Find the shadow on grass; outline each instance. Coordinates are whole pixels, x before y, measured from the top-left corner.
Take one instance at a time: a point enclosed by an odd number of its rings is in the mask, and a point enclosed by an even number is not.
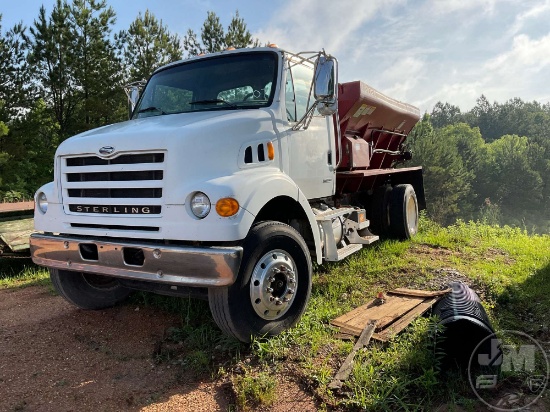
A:
[[[545,266],[533,272],[525,281],[508,286],[497,298],[496,305],[494,312],[499,315],[499,329],[516,330],[526,333],[538,340],[546,342],[550,341],[550,263]]]

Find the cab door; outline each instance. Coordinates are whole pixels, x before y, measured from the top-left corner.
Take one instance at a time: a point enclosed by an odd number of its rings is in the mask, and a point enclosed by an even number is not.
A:
[[[293,126],[297,124],[314,102],[313,94],[311,86],[313,78],[313,65],[307,62],[299,63],[291,59],[286,61],[285,106],[288,125],[287,133],[289,162],[288,167],[288,174],[296,183],[308,199],[313,199],[333,196],[335,188],[335,171],[332,164],[335,160],[333,148],[335,140],[332,116],[322,116],[316,111],[307,129],[303,127],[293,130]]]

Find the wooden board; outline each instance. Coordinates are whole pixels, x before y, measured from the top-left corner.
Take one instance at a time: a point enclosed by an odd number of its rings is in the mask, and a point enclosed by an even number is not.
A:
[[[398,288],[387,293],[391,294],[395,294],[405,296],[429,297],[443,296],[453,290],[449,288],[444,290],[436,291],[429,291],[410,289],[402,288]]]
[[[420,316],[428,310],[434,303],[438,301],[439,297],[433,297],[435,298],[425,300],[420,304],[410,311],[408,312],[394,323],[379,333],[375,333],[372,338],[374,339],[382,341],[387,341],[407,327],[416,317]]]
[[[383,329],[388,325],[423,302],[425,298],[392,295],[386,297],[385,303],[378,305],[374,299],[368,303],[349,312],[335,319],[331,322],[333,325],[341,327],[345,332],[358,336],[365,327],[369,319],[377,321],[377,331]]]
[[[433,292],[403,289],[396,289],[388,293],[383,304],[378,299],[374,299],[367,303],[333,320],[330,324],[340,327],[341,333],[351,334],[355,336],[359,336],[366,326],[369,320],[374,320],[377,324],[376,332],[373,336],[373,339],[386,341],[401,331],[417,317],[424,313],[448,291],[441,291]]]
[[[29,237],[34,231],[34,222],[32,218],[25,219],[22,219],[0,222],[0,238],[8,247],[13,252],[25,250],[29,248]]]

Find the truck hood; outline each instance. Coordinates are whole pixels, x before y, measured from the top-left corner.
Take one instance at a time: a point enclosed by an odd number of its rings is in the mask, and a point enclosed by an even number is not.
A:
[[[239,169],[243,161],[241,154],[244,153],[243,145],[248,146],[259,141],[274,141],[276,137],[273,120],[273,115],[270,109],[252,109],[250,110],[233,110],[198,112],[157,116],[133,120],[96,129],[77,135],[64,141],[59,147],[56,154],[57,166],[61,166],[60,157],[67,156],[97,156],[105,158],[114,158],[124,153],[165,152],[167,175],[172,175],[175,180],[184,176],[188,179],[207,179],[230,175]],[[100,154],[99,150],[104,147],[113,147],[113,152],[107,157]]]
[[[115,156],[117,152],[124,150],[140,150],[143,142],[140,137],[145,137],[147,141],[145,149],[152,149],[150,139],[153,135],[155,139],[159,139],[181,137],[187,127],[199,123],[204,127],[221,120],[217,118],[246,118],[242,112],[218,111],[209,111],[207,112],[199,112],[154,116],[122,122],[97,128],[74,136],[66,140],[59,146],[57,154],[62,155],[92,153],[98,154],[98,149],[104,145],[114,146],[116,151],[110,157]],[[126,146],[127,139],[131,139],[132,143],[131,148]],[[158,148],[162,145],[159,141],[155,141]],[[116,144],[122,145],[117,149]]]

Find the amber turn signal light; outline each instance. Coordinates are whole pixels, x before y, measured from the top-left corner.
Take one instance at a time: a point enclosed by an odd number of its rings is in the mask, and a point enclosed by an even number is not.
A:
[[[239,209],[239,205],[238,201],[233,198],[221,198],[216,204],[216,211],[220,216],[225,217],[229,217],[237,214]]]
[[[273,160],[275,155],[275,151],[274,146],[272,142],[268,142],[267,144],[267,148],[268,158],[269,160]]]

